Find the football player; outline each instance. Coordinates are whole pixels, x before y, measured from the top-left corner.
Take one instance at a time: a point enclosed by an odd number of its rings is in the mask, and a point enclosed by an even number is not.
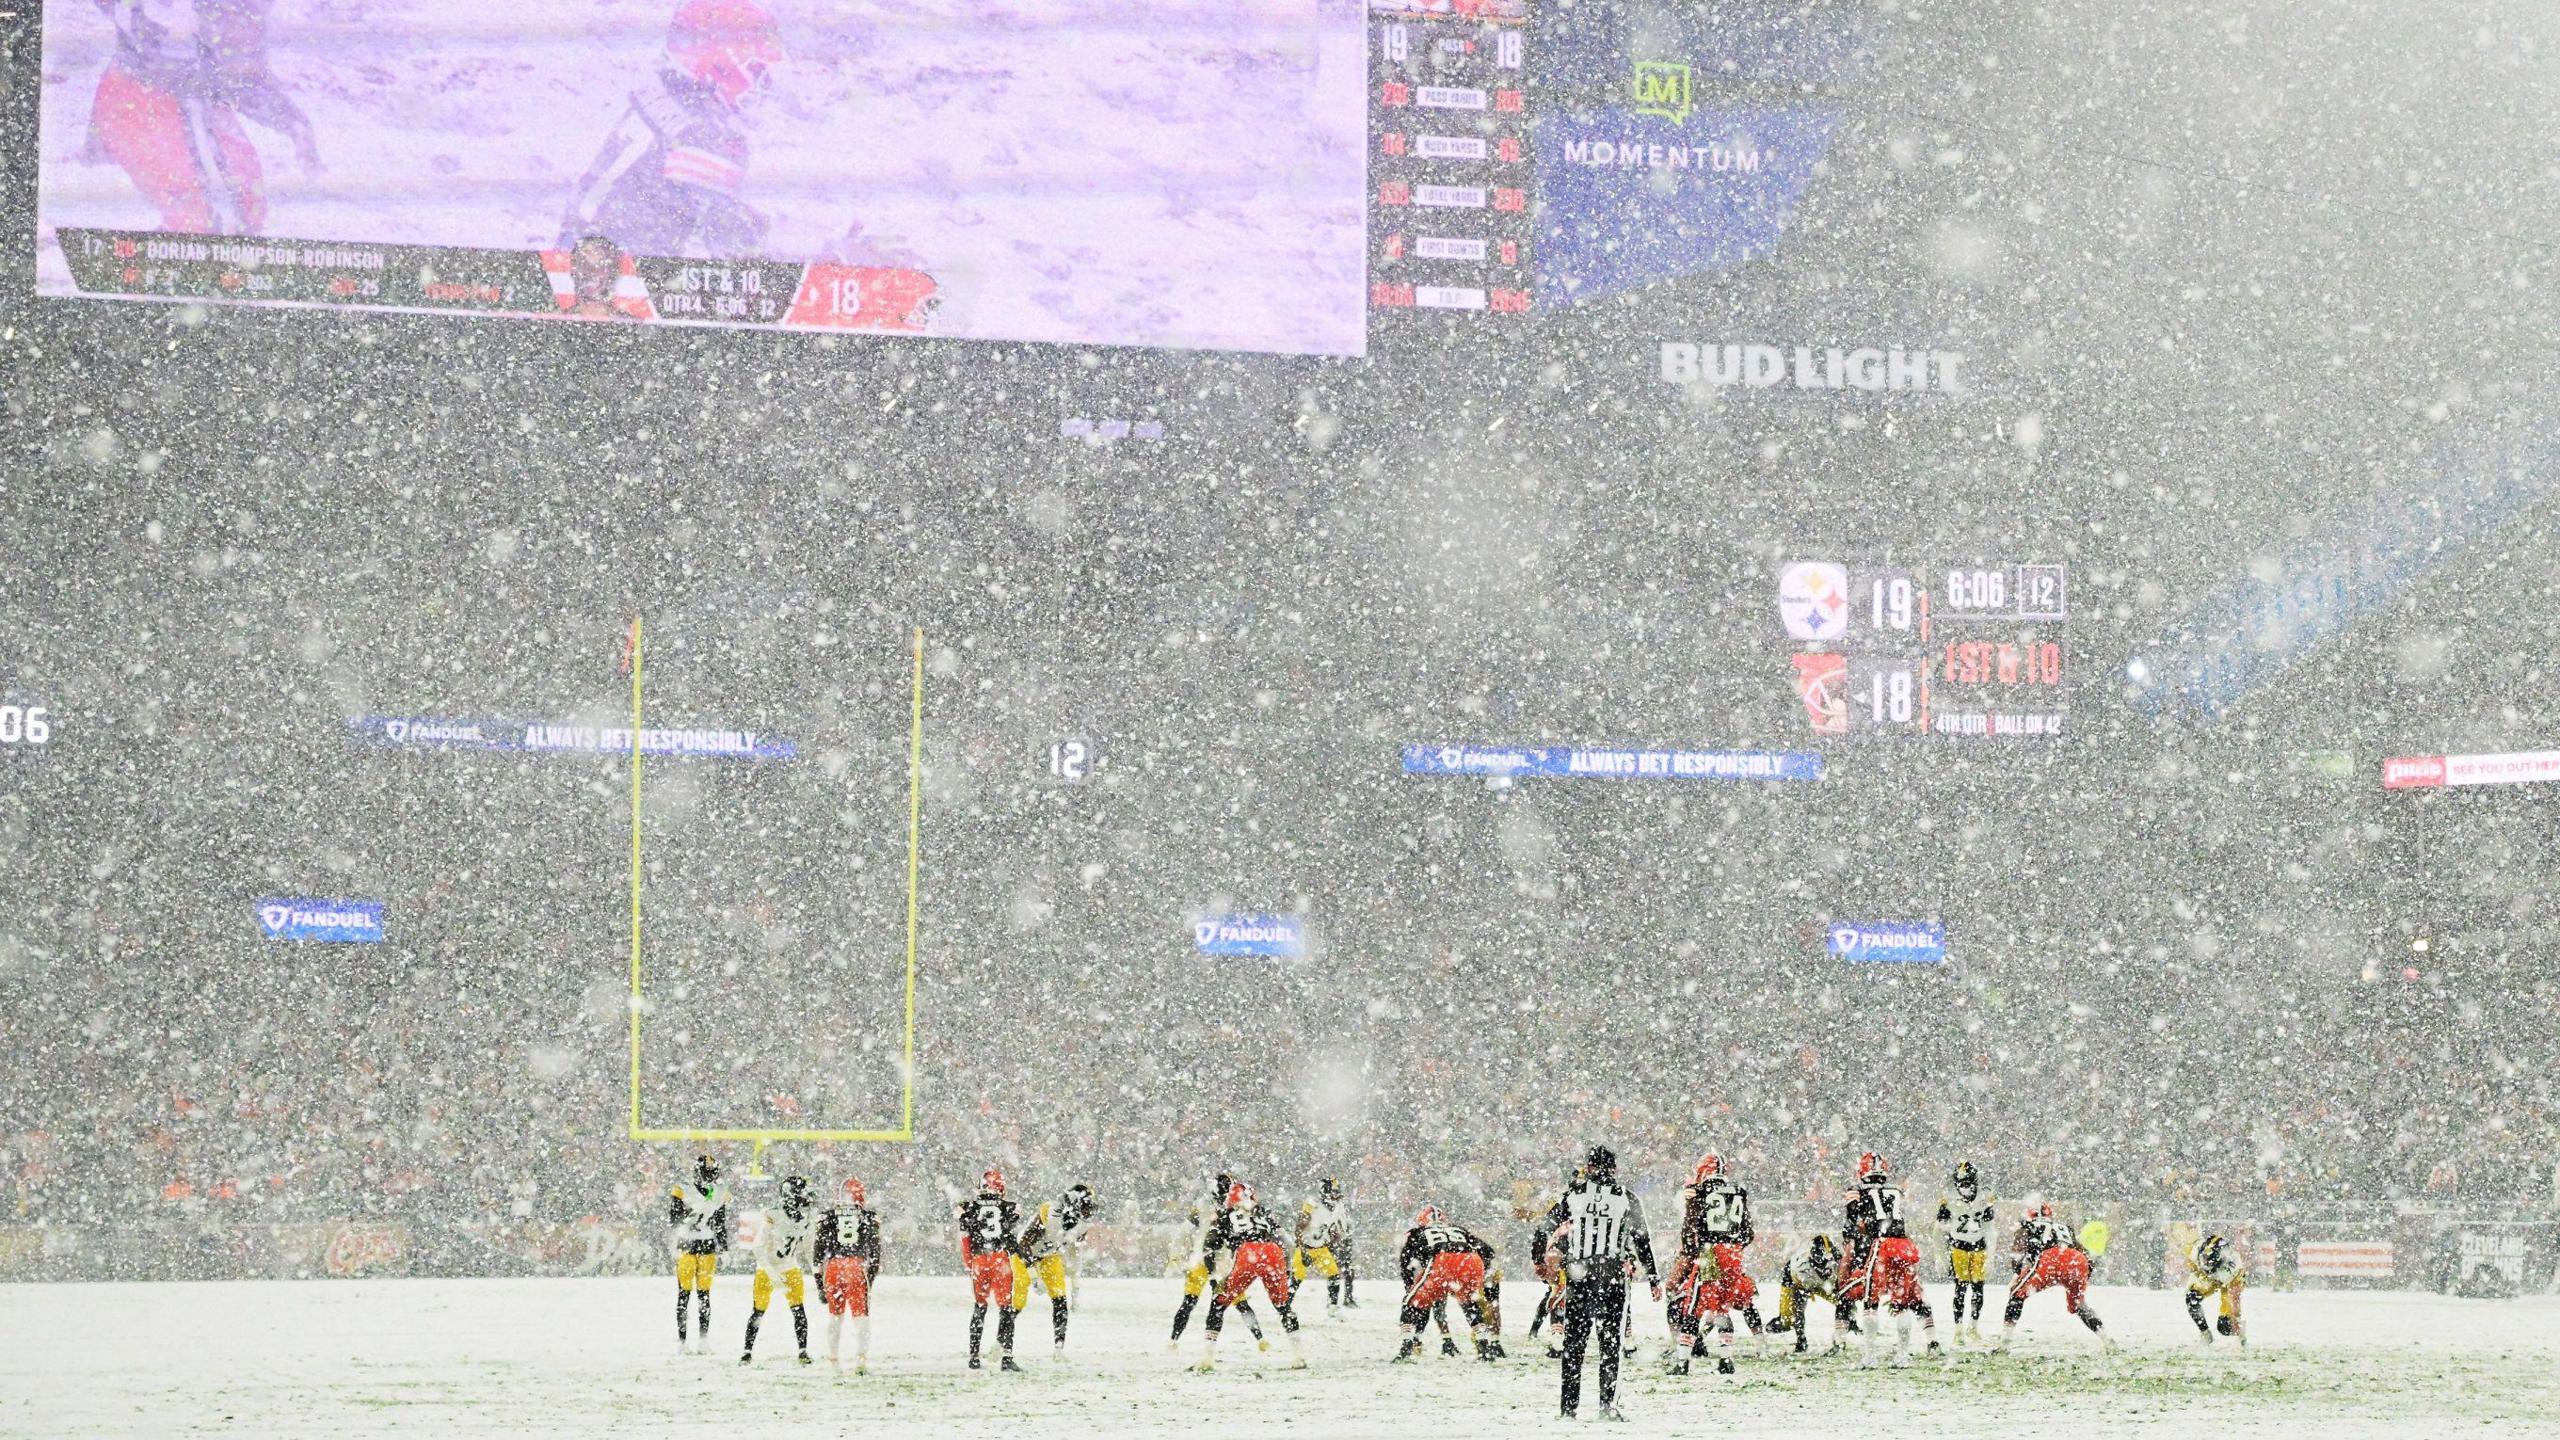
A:
[[[2197,1330],[2199,1345],[2210,1347],[2216,1331],[2245,1347],[2247,1341],[2240,1308],[2247,1278],[2239,1247],[2220,1233],[2208,1233],[2193,1248],[2187,1260],[2190,1277],[2185,1294],[2185,1306]],[[2218,1320],[2209,1327],[2202,1302],[2218,1295],[2220,1299]]]
[[[698,1156],[692,1182],[674,1187],[669,1210],[669,1223],[676,1252],[677,1307],[676,1314],[680,1354],[707,1353],[711,1290],[719,1253],[730,1244],[728,1195],[718,1183],[720,1168],[708,1154]],[[686,1332],[688,1302],[698,1294],[700,1306],[699,1325],[690,1344]]]
[[[1903,1191],[1892,1182],[1886,1160],[1871,1152],[1860,1156],[1857,1168],[1858,1186],[1847,1203],[1845,1232],[1850,1260],[1844,1270],[1843,1299],[1853,1293],[1864,1312],[1865,1364],[1878,1364],[1882,1328],[1878,1314],[1879,1305],[1888,1306],[1896,1319],[1896,1360],[1908,1357],[1910,1315],[1919,1316],[1929,1354],[1944,1353],[1935,1335],[1933,1314],[1923,1295],[1918,1276],[1919,1251],[1908,1232]]]
[[[820,1214],[813,1253],[820,1270],[821,1295],[829,1312],[829,1364],[840,1365],[840,1337],[848,1314],[855,1320],[855,1373],[866,1373],[870,1334],[869,1293],[881,1261],[881,1241],[877,1214],[870,1209],[862,1180],[848,1177],[840,1187],[843,1204],[828,1208]]]
[[[962,1258],[970,1279],[972,1307],[969,1329],[968,1369],[981,1370],[981,1343],[990,1303],[998,1310],[999,1370],[1019,1372],[1012,1355],[1016,1312],[1012,1305],[1019,1239],[1017,1207],[1006,1196],[1005,1180],[999,1169],[991,1168],[983,1173],[980,1193],[960,1205],[958,1213]]]
[[[780,1182],[781,1209],[766,1214],[758,1233],[751,1316],[747,1324],[740,1364],[751,1364],[758,1332],[771,1302],[776,1281],[780,1280],[793,1315],[800,1364],[810,1364],[804,1271],[813,1261],[816,1218],[808,1179],[793,1174]]]
[[[1683,1195],[1684,1211],[1679,1250],[1672,1267],[1674,1374],[1687,1374],[1692,1355],[1704,1355],[1703,1325],[1712,1320],[1719,1336],[1718,1373],[1733,1374],[1734,1312],[1741,1312],[1754,1336],[1763,1329],[1755,1303],[1757,1290],[1745,1266],[1744,1251],[1754,1238],[1748,1192],[1731,1184],[1720,1155],[1711,1152],[1700,1160]]]
[[[1818,1299],[1835,1306],[1835,1331],[1826,1355],[1839,1348],[1841,1333],[1857,1333],[1857,1324],[1850,1303],[1841,1298],[1841,1250],[1828,1233],[1816,1232],[1792,1251],[1782,1266],[1779,1279],[1780,1291],[1779,1314],[1769,1328],[1776,1332],[1793,1331],[1795,1354],[1807,1352],[1808,1300]]]
[[[1291,1267],[1292,1283],[1302,1286],[1311,1270],[1325,1277],[1327,1318],[1338,1320],[1344,1280],[1340,1254],[1347,1240],[1348,1224],[1342,1187],[1337,1179],[1328,1176],[1320,1181],[1318,1196],[1301,1204],[1296,1223]]]
[[[1091,1187],[1081,1183],[1070,1186],[1057,1200],[1040,1205],[1022,1239],[1014,1262],[1013,1291],[1009,1307],[1017,1316],[1027,1305],[1034,1282],[1050,1297],[1055,1352],[1064,1353],[1070,1310],[1068,1257],[1082,1243],[1085,1228],[1098,1205]]]
[[[1224,1207],[1225,1198],[1234,1183],[1232,1176],[1222,1171],[1213,1176],[1207,1194],[1192,1206],[1187,1216],[1191,1231],[1189,1264],[1185,1274],[1185,1294],[1173,1320],[1168,1350],[1176,1349],[1193,1312],[1202,1297],[1219,1277],[1213,1274],[1214,1255],[1207,1242]],[[1261,1349],[1270,1348],[1250,1303],[1240,1299],[1234,1308],[1244,1321]]]
[[[1958,1342],[1981,1339],[1979,1324],[1986,1290],[1987,1250],[1996,1214],[1996,1199],[1982,1188],[1976,1168],[1970,1161],[1958,1163],[1951,1176],[1952,1195],[1941,1195],[1936,1217],[1945,1234],[1954,1286],[1950,1336]]]
[[[1213,1223],[1205,1247],[1208,1257],[1222,1257],[1224,1280],[1213,1294],[1204,1325],[1207,1347],[1197,1369],[1204,1373],[1212,1371],[1226,1311],[1240,1300],[1249,1286],[1259,1283],[1277,1311],[1291,1352],[1291,1368],[1303,1369],[1308,1365],[1298,1334],[1299,1324],[1292,1310],[1287,1266],[1277,1221],[1258,1203],[1251,1188],[1240,1181],[1233,1181],[1224,1208]]]
[[[2005,1352],[2010,1347],[2025,1300],[2044,1289],[2060,1287],[2068,1307],[2100,1341],[2102,1350],[2113,1351],[2114,1344],[2096,1313],[2087,1306],[2086,1295],[2090,1270],[2089,1257],[2068,1229],[2057,1223],[2050,1202],[2038,1205],[2022,1222],[2013,1245],[2018,1271],[2005,1306],[2002,1334],[1993,1349]]]
[[[1400,1270],[1407,1294],[1399,1318],[1405,1337],[1395,1361],[1408,1363],[1420,1353],[1427,1314],[1451,1301],[1457,1302],[1469,1323],[1478,1359],[1492,1362],[1497,1357],[1487,1336],[1483,1297],[1494,1247],[1462,1226],[1447,1222],[1435,1207],[1426,1206],[1418,1213],[1414,1226],[1409,1230],[1400,1255]]]

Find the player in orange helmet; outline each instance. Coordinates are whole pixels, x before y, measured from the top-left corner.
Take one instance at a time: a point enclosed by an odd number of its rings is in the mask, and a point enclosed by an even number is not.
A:
[[[1745,1267],[1744,1252],[1754,1237],[1748,1192],[1732,1184],[1721,1156],[1712,1151],[1700,1160],[1683,1195],[1684,1209],[1679,1248],[1671,1270],[1672,1374],[1686,1374],[1692,1356],[1704,1353],[1702,1328],[1711,1321],[1719,1333],[1718,1373],[1733,1374],[1734,1312],[1742,1314],[1752,1335],[1761,1334],[1762,1324],[1756,1308],[1756,1287]]]
[[[1435,1207],[1424,1206],[1409,1231],[1400,1254],[1400,1271],[1407,1292],[1399,1319],[1406,1335],[1395,1361],[1408,1363],[1420,1352],[1426,1319],[1433,1310],[1454,1299],[1468,1320],[1478,1359],[1490,1361],[1496,1357],[1487,1330],[1484,1298],[1493,1249],[1490,1243],[1459,1225],[1447,1221]]]
[[[863,1181],[849,1177],[840,1185],[841,1204],[827,1208],[819,1218],[814,1256],[820,1267],[822,1297],[829,1313],[828,1358],[831,1365],[840,1365],[840,1339],[848,1315],[855,1321],[855,1372],[866,1373],[871,1325],[869,1295],[881,1261],[881,1240],[877,1214],[868,1207]]]
[[[2112,1351],[2115,1343],[2107,1336],[2099,1316],[2087,1305],[2086,1294],[2090,1273],[2090,1258],[2068,1229],[2057,1222],[2050,1201],[2034,1206],[2017,1231],[2012,1251],[2018,1268],[2005,1306],[2002,1331],[1993,1348],[2002,1352],[2009,1348],[2026,1299],[2048,1288],[2061,1288],[2068,1308],[2099,1340],[2103,1351]]]
[[[1919,1250],[1909,1233],[1903,1192],[1891,1179],[1888,1163],[1871,1151],[1860,1156],[1857,1167],[1858,1186],[1847,1203],[1844,1231],[1848,1252],[1841,1291],[1843,1303],[1855,1299],[1866,1313],[1862,1328],[1868,1364],[1881,1363],[1879,1305],[1890,1307],[1897,1321],[1896,1360],[1907,1357],[1910,1314],[1920,1317],[1928,1354],[1944,1353],[1935,1333],[1933,1313],[1922,1291],[1918,1276]]]
[[[997,1309],[999,1369],[1008,1372],[1020,1371],[1012,1356],[1016,1313],[1010,1303],[1013,1292],[1015,1252],[1020,1242],[1018,1209],[1006,1195],[1006,1185],[1001,1170],[991,1167],[983,1173],[980,1192],[958,1208],[962,1258],[970,1278],[972,1309],[969,1332],[969,1369],[982,1369],[981,1344],[989,1304]]]
[[[1197,1367],[1203,1373],[1213,1370],[1226,1310],[1243,1298],[1248,1286],[1259,1283],[1277,1311],[1292,1355],[1291,1368],[1306,1368],[1307,1363],[1299,1336],[1299,1323],[1292,1309],[1289,1271],[1280,1225],[1243,1181],[1234,1181],[1204,1245],[1213,1271],[1218,1271],[1217,1257],[1225,1256],[1224,1280],[1213,1296],[1204,1324],[1207,1347]]]

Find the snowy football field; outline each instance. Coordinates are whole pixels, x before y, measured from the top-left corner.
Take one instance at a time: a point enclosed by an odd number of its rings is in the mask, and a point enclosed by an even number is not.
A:
[[[1485,1437],[1555,1432],[1556,1367],[1522,1337],[1533,1291],[1517,1286],[1506,1327],[1514,1358],[1495,1366],[1438,1358],[1392,1367],[1392,1296],[1377,1289],[1342,1323],[1309,1320],[1310,1370],[1288,1371],[1283,1348],[1257,1356],[1240,1325],[1231,1328],[1220,1371],[1203,1377],[1180,1368],[1197,1354],[1197,1321],[1180,1360],[1166,1352],[1165,1329],[1180,1288],[1167,1280],[1090,1281],[1067,1359],[1050,1357],[1043,1300],[1024,1316],[1024,1376],[964,1371],[965,1293],[953,1278],[890,1278],[879,1295],[871,1375],[794,1364],[788,1312],[776,1306],[750,1370],[735,1359],[748,1308],[744,1275],[720,1277],[711,1357],[673,1355],[671,1279],[401,1280],[0,1286],[0,1435],[39,1437],[166,1434],[702,1437],[707,1434],[984,1436],[996,1433]],[[2254,1345],[2198,1353],[2176,1294],[2106,1287],[2092,1297],[2126,1346],[2107,1361],[2050,1296],[2032,1305],[2014,1356],[1965,1355],[1952,1367],[1867,1372],[1843,1361],[1749,1361],[1735,1379],[1659,1374],[1660,1312],[1638,1318],[1645,1349],[1628,1363],[1626,1434],[1739,1436],[2240,1434],[2245,1435],[2560,1434],[2560,1300],[2470,1301],[2407,1294],[2250,1294]],[[823,1312],[813,1307],[813,1350],[824,1356]]]

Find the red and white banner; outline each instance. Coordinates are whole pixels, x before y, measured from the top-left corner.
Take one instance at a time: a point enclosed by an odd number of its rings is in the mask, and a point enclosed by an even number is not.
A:
[[[2297,1274],[2307,1277],[2389,1279],[2395,1271],[2395,1248],[2390,1242],[2340,1241],[2305,1241],[2300,1244],[2297,1255]]]
[[[2560,782],[2560,750],[2476,755],[2402,756],[2385,759],[2383,774],[2384,787],[2391,790],[2420,788]]]

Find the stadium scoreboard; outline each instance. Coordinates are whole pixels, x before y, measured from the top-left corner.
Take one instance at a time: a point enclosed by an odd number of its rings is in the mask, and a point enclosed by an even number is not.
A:
[[[2068,604],[2067,568],[2059,563],[1957,562],[1909,565],[1798,559],[1779,567],[1775,598],[1779,632],[1788,643],[1799,721],[1813,736],[1826,738],[1868,734],[2010,739],[2058,737],[2064,731]]]
[[[1528,10],[1525,0],[1372,0],[1370,34],[1370,307],[1373,313],[1432,310],[1519,314],[1530,310],[1531,181]]]

